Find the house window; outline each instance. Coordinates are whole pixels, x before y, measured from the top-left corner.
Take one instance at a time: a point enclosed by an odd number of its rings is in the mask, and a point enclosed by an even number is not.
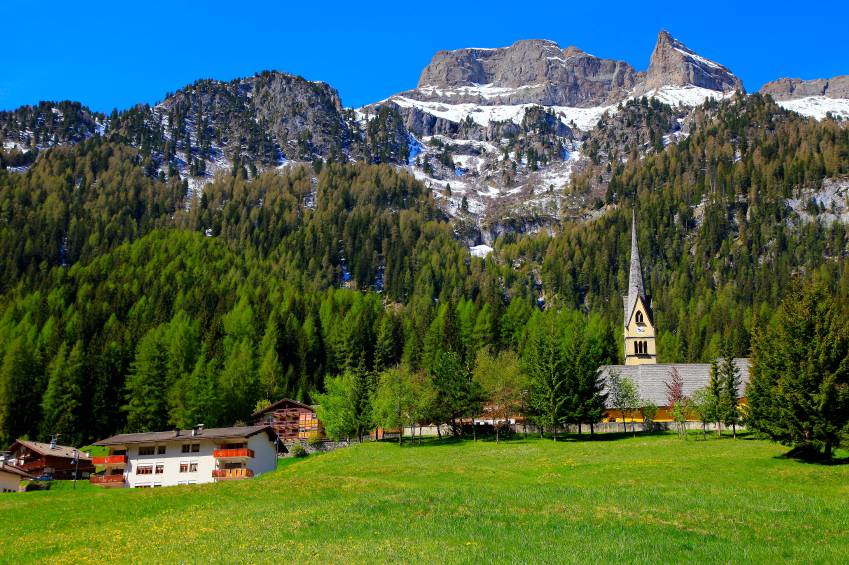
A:
[[[155,451],[155,446],[142,446],[138,448],[138,453],[140,456],[153,455]]]
[[[638,311],[636,314],[636,323],[639,324],[643,324],[644,322],[643,315],[641,311]]]
[[[194,461],[188,462],[190,461],[181,461],[180,464],[179,473],[193,472],[197,472],[198,468],[198,462]]]
[[[198,453],[199,451],[200,445],[201,444],[197,443],[190,444],[187,443],[182,445],[182,453]]]
[[[155,474],[163,474],[164,472],[164,463],[157,463],[155,466]]]
[[[153,466],[151,465],[139,465],[136,469],[136,474],[139,475],[148,475],[153,473]]]
[[[165,445],[161,445],[157,447],[157,454],[165,454],[166,452],[166,447]]]

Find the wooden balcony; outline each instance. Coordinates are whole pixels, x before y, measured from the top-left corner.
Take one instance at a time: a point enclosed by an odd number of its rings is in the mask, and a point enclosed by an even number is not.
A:
[[[215,459],[245,459],[254,457],[254,451],[247,448],[240,448],[238,449],[217,449],[212,452]]]
[[[126,465],[127,461],[127,455],[110,455],[108,456],[93,457],[92,461],[94,465],[113,466],[121,466]]]
[[[90,483],[95,485],[106,486],[124,486],[124,474],[112,474],[110,475],[90,475]]]
[[[212,471],[212,477],[219,480],[251,478],[255,475],[251,469],[241,468],[243,469],[216,469]]]

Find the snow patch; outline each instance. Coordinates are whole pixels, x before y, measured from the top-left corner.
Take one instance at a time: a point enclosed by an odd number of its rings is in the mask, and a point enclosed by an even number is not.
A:
[[[813,96],[791,100],[785,100],[777,101],[777,104],[785,110],[793,111],[805,116],[821,120],[825,119],[830,112],[832,116],[844,119],[849,119],[849,99],[837,99],[820,96]]]
[[[469,248],[471,255],[475,257],[484,258],[493,251],[493,248],[485,244],[481,244]]]

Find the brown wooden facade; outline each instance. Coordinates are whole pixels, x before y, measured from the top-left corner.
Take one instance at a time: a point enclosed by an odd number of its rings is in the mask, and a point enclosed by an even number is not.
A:
[[[258,425],[265,424],[270,425],[278,435],[283,442],[290,442],[301,440],[307,440],[314,436],[324,438],[324,431],[313,407],[291,399],[282,399],[259,411],[255,412],[252,416],[254,423]]]
[[[20,469],[36,477],[46,476],[55,479],[73,479],[75,470],[79,472],[78,478],[84,478],[95,471],[95,467],[90,457],[80,451],[78,467],[74,460],[74,448],[66,446],[23,440],[17,440],[8,449],[10,462]]]

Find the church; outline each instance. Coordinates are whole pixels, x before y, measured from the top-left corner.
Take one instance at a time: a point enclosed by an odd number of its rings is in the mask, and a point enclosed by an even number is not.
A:
[[[676,369],[683,380],[683,393],[689,397],[697,390],[709,384],[711,367],[710,363],[657,363],[656,328],[651,298],[646,292],[637,240],[636,213],[632,214],[631,236],[631,251],[627,295],[623,296],[624,312],[623,330],[624,334],[624,365],[608,365],[600,368],[601,378],[606,382],[611,371],[617,371],[621,376],[630,378],[637,387],[640,398],[654,404],[659,408],[656,421],[672,421],[672,416],[667,405],[667,384],[670,380],[672,369]],[[745,388],[749,380],[749,358],[735,358],[734,362],[740,371],[740,389],[738,393],[741,398],[745,398]],[[609,407],[604,420],[613,421],[619,414]]]

